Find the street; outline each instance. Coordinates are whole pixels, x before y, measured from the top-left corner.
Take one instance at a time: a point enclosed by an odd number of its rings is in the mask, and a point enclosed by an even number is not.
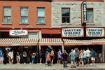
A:
[[[63,68],[63,65],[61,64],[53,64],[52,66],[48,66],[44,64],[7,64],[5,65],[1,64],[0,66],[0,70],[105,70],[105,63],[101,63],[101,64],[90,65],[80,66],[75,68],[71,68],[69,63],[67,68]]]

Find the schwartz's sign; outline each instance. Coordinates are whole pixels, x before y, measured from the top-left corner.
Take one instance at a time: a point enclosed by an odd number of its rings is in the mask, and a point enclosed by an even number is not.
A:
[[[21,36],[28,35],[28,31],[26,30],[10,30],[9,33],[10,36]]]

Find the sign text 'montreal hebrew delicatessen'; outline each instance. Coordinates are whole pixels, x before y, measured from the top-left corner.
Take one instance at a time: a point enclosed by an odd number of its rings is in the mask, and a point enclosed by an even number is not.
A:
[[[62,37],[80,37],[84,36],[83,33],[84,35],[83,31],[83,28],[62,28]]]
[[[86,28],[86,36],[89,37],[104,37],[104,28]]]

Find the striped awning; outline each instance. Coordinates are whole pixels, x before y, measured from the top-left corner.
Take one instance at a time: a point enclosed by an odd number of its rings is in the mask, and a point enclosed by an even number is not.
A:
[[[39,44],[40,46],[44,46],[53,45],[51,46],[56,45],[58,46],[59,45],[63,45],[63,40],[62,42],[61,38],[43,38],[39,40]]]
[[[31,45],[35,46],[33,45],[38,45],[38,39],[34,39],[22,38],[14,38],[16,39],[12,38],[8,39],[7,38],[5,39],[0,39],[0,46],[33,46]]]
[[[105,44],[105,39],[98,39],[86,40],[75,40],[67,39],[63,39],[64,43],[64,45],[100,45]]]

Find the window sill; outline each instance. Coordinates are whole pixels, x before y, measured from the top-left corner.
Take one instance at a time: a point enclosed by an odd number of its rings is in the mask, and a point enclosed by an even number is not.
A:
[[[41,24],[37,23],[36,25],[46,25],[46,23]]]
[[[2,23],[2,25],[12,25],[12,23]]]
[[[20,23],[20,25],[29,25],[29,23]]]

